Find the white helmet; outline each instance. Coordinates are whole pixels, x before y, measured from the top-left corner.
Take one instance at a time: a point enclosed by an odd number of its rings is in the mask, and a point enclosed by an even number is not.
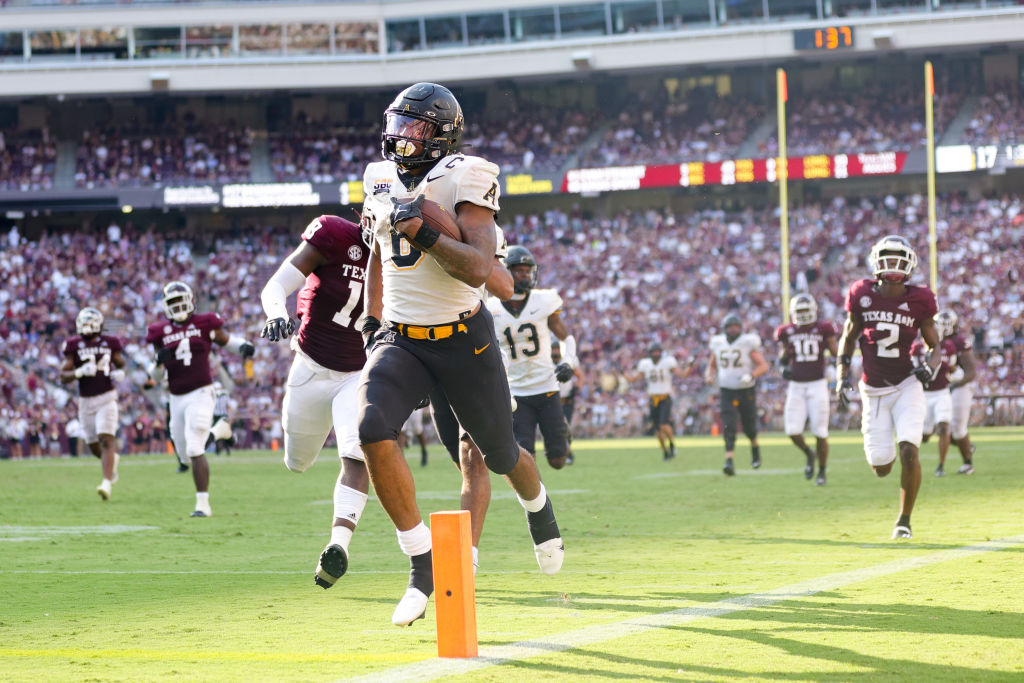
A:
[[[817,305],[813,297],[806,293],[799,293],[791,298],[789,305],[790,318],[795,324],[800,326],[812,324],[817,320]]]
[[[162,304],[166,317],[176,322],[186,322],[195,311],[194,294],[192,288],[182,281],[173,281],[164,286],[162,296]]]
[[[934,318],[937,330],[941,338],[945,338],[953,335],[958,325],[958,318],[955,312],[949,309],[943,309],[938,312]]]
[[[880,240],[872,247],[869,258],[869,263],[875,278],[892,282],[906,282],[916,267],[918,262],[916,254],[908,241],[900,235],[887,235]]]
[[[76,318],[76,330],[79,335],[86,336],[98,334],[102,331],[104,321],[104,317],[98,309],[91,307],[86,307],[81,310]]]

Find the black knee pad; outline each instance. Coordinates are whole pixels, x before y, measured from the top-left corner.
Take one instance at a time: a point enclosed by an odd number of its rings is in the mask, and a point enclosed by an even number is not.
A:
[[[733,451],[735,446],[736,438],[737,434],[735,428],[726,427],[723,432],[723,435],[725,443],[725,451]]]
[[[507,475],[516,465],[520,456],[518,444],[514,442],[505,449],[498,453],[483,453],[484,460],[489,470],[499,475]]]
[[[364,445],[389,440],[397,440],[398,429],[388,425],[386,415],[378,406],[371,404],[365,404],[360,407],[358,419],[358,431],[360,445]]]

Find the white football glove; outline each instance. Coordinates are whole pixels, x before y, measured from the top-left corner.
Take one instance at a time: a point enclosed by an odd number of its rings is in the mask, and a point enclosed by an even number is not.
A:
[[[745,373],[740,377],[740,382],[744,384],[748,384],[753,383],[754,379],[751,373]]]
[[[115,368],[110,373],[110,379],[116,383],[120,383],[124,381],[126,377],[126,373],[123,369]]]
[[[90,359],[89,361],[75,369],[74,374],[76,378],[89,377],[94,377],[97,373],[98,369],[95,360]]]

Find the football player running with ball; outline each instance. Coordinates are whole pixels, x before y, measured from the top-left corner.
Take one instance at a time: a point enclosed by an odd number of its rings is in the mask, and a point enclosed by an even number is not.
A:
[[[546,459],[555,470],[565,466],[569,450],[568,427],[562,409],[558,383],[572,380],[576,364],[576,341],[561,318],[562,300],[556,289],[537,289],[537,264],[529,250],[522,246],[511,246],[504,262],[513,276],[515,293],[507,302],[492,296],[486,304],[494,319],[495,331],[509,360],[508,375],[509,386],[518,406],[512,416],[517,442],[532,455],[536,453],[535,438],[538,425],[544,442]],[[562,361],[556,366],[546,350],[551,349],[551,334],[560,340]]]
[[[290,471],[301,473],[314,464],[333,426],[341,467],[334,489],[333,522],[330,541],[321,553],[313,580],[324,589],[332,587],[348,568],[350,540],[367,502],[369,479],[359,442],[356,416],[358,408],[357,385],[366,359],[359,327],[363,311],[363,293],[369,249],[363,239],[360,226],[334,215],[323,215],[312,221],[303,233],[300,245],[287,257],[263,289],[261,299],[267,319],[260,336],[274,343],[295,335],[291,343],[295,353],[287,381],[282,410],[282,425],[284,432],[284,463]],[[297,290],[297,324],[289,315],[285,300]]]
[[[166,320],[150,324],[145,340],[157,351],[155,361],[150,368],[150,377],[159,384],[166,374],[170,396],[170,433],[176,451],[190,458],[196,493],[196,505],[191,517],[208,517],[212,515],[209,499],[209,464],[205,456],[205,445],[212,426],[215,398],[209,355],[214,343],[246,358],[252,357],[255,350],[253,344],[241,338],[229,335],[223,328],[223,320],[215,313],[196,314],[195,298],[192,288],[184,282],[174,280],[163,287],[162,304]]]
[[[118,479],[117,467],[119,456],[116,452],[116,437],[119,415],[115,382],[124,379],[123,368],[126,362],[121,353],[123,346],[117,337],[102,334],[104,317],[98,309],[86,306],[76,316],[76,330],[78,334],[65,341],[61,350],[65,360],[60,373],[61,382],[67,384],[77,380],[79,392],[78,410],[80,424],[90,451],[101,460],[103,478],[96,490],[102,500],[108,500],[112,494],[112,486]]]
[[[431,83],[418,83],[402,91],[385,112],[381,147],[385,161],[368,164],[364,176],[364,219],[372,228],[375,241],[368,268],[363,331],[371,347],[359,387],[359,437],[375,492],[396,527],[400,548],[411,560],[409,587],[394,611],[392,622],[404,626],[423,616],[433,585],[430,531],[423,522],[415,498],[415,486],[410,468],[397,444],[397,435],[408,415],[437,386],[441,387],[459,422],[480,448],[489,469],[508,478],[526,511],[538,561],[545,574],[559,571],[565,553],[554,514],[533,459],[521,456],[513,431],[510,393],[491,315],[481,301],[479,289],[491,275],[496,245],[495,215],[499,208],[498,167],[484,159],[457,153],[464,125],[460,104],[447,88]],[[423,222],[420,211],[424,198],[434,201],[456,219],[464,241],[456,240]]]
[[[790,323],[779,326],[775,332],[775,338],[782,348],[780,363],[783,367],[782,375],[788,382],[784,413],[785,432],[806,457],[804,475],[809,481],[814,475],[815,455],[818,463],[817,486],[826,485],[826,468],[828,453],[829,393],[825,372],[825,353],[827,349],[834,358],[837,354],[836,331],[831,322],[817,320],[817,303],[807,292],[793,296],[790,302]],[[808,421],[811,433],[816,437],[816,447],[813,452],[804,441],[803,432]]]
[[[842,403],[848,403],[852,386],[849,371],[854,344],[858,342],[863,358],[863,371],[859,386],[862,403],[862,431],[866,458],[878,478],[888,475],[898,454],[901,464],[900,509],[892,538],[912,538],[910,518],[922,479],[919,452],[926,411],[924,385],[933,380],[941,362],[940,338],[933,319],[937,311],[935,295],[928,287],[906,284],[917,265],[917,257],[909,242],[901,236],[888,235],[873,245],[869,258],[874,278],[855,281],[846,293],[845,306],[848,313],[840,340],[837,370],[837,398]],[[926,364],[916,365],[910,349],[919,332],[929,350]]]

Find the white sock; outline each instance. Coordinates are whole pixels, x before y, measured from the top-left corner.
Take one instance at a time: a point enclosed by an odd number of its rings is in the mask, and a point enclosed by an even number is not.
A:
[[[479,565],[479,550],[477,546],[472,546],[472,558],[474,569],[475,574],[476,569]]]
[[[343,526],[332,526],[330,545],[338,545],[342,547],[347,555],[350,542],[353,534],[353,530]]]
[[[111,480],[104,478],[102,479],[102,483],[101,485],[111,486],[112,484]]]
[[[535,499],[527,501],[517,495],[518,500],[524,509],[528,512],[538,512],[543,508],[547,500],[546,490],[543,484],[541,482],[539,495]]]
[[[403,553],[410,557],[414,556],[421,555],[431,550],[431,535],[430,531],[422,521],[418,525],[406,531],[396,530],[399,544]]]
[[[196,492],[196,504],[197,508],[209,506],[209,492]]]
[[[341,483],[340,473],[334,491],[334,519],[346,519],[357,526],[367,501],[367,494],[354,489]]]

